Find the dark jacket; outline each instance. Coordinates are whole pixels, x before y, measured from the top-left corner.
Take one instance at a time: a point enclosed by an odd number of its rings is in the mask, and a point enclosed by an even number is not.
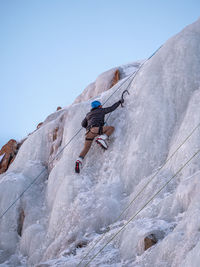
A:
[[[106,114],[111,112],[115,110],[121,103],[121,101],[119,101],[117,102],[111,106],[106,108],[101,108],[101,107],[90,109],[92,110],[88,113],[84,119],[81,124],[82,126],[83,127],[89,130],[90,128],[95,127],[103,126],[105,122],[104,123],[105,116]]]

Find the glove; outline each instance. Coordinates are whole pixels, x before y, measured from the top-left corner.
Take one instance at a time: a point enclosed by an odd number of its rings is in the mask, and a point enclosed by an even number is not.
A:
[[[119,101],[120,104],[123,104],[124,103],[124,99],[122,97]]]

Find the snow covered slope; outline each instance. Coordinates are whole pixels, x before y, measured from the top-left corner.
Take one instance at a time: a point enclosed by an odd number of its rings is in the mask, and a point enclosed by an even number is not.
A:
[[[104,153],[94,143],[85,160],[81,175],[74,174],[74,163],[82,147],[84,140],[84,129],[54,161],[55,156],[67,143],[80,127],[80,122],[88,111],[91,100],[72,105],[49,116],[43,125],[24,142],[14,162],[6,173],[0,176],[0,215],[12,203],[40,172],[42,173],[35,183],[3,217],[0,222],[0,266],[76,266],[99,239],[103,237],[80,266],[86,264],[134,214],[142,208],[148,201],[180,168],[200,147],[200,131],[199,127],[155,177],[125,213],[118,219],[121,213],[125,208],[196,126],[200,121],[200,19],[167,41],[155,55],[143,65],[130,87],[130,95],[126,100],[126,105],[122,110],[121,106],[111,114],[108,123],[116,129],[109,142],[109,149]],[[90,264],[90,266],[159,266],[166,267],[173,266],[200,267],[200,158],[199,153],[127,226],[116,237]],[[151,234],[155,236],[157,243],[144,252],[144,238]],[[115,91],[124,80],[122,80],[109,90],[96,97],[103,102]],[[110,105],[119,99],[122,91],[126,88],[127,82],[105,105]]]

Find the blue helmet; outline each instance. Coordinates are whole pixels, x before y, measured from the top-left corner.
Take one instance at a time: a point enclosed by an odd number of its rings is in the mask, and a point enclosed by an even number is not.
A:
[[[97,101],[93,101],[91,104],[92,109],[93,108],[97,108],[97,107],[101,106],[101,102]]]

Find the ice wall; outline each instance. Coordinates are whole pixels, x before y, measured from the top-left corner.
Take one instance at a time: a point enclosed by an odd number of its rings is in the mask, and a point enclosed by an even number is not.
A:
[[[88,111],[91,100],[72,105],[51,115],[40,129],[31,135],[22,146],[12,166],[7,173],[2,176],[0,182],[0,212],[2,213],[6,208],[34,178],[42,170],[46,168],[42,176],[37,182],[8,213],[0,222],[0,249],[4,252],[0,254],[1,263],[16,251],[26,256],[28,267],[42,262],[50,266],[76,266],[85,254],[102,234],[109,225],[110,229],[94,251],[98,251],[115,232],[152,197],[155,192],[200,148],[200,130],[198,129],[165,166],[117,223],[116,218],[137,193],[188,135],[199,122],[200,78],[200,19],[167,41],[162,47],[140,70],[130,88],[130,95],[126,100],[126,105],[123,109],[119,107],[110,117],[108,123],[116,129],[109,141],[109,149],[104,153],[95,143],[85,159],[83,168],[80,175],[74,174],[74,163],[82,147],[84,140],[84,129],[54,161],[55,156],[77,131],[80,127],[80,122]],[[199,266],[200,262],[198,251],[200,237],[199,224],[200,157],[198,155],[187,168],[183,169],[179,174],[127,227],[105,250],[103,254],[95,259],[90,266],[160,266]],[[153,233],[158,241],[156,245],[144,252],[144,237]],[[20,209],[26,211],[21,238],[17,235],[18,219]],[[109,90],[97,96],[103,103],[122,83],[123,79]],[[106,103],[107,107],[118,100],[128,83],[125,83],[120,90]],[[58,132],[57,142],[53,137],[56,128],[62,129]],[[51,148],[56,143],[56,150]]]
[[[79,96],[75,99],[74,103],[77,103],[81,102],[86,101],[108,90],[113,86],[113,82],[118,82],[117,80],[115,81],[116,77],[115,76],[117,71],[119,76],[119,80],[121,80],[128,76],[137,70],[141,64],[141,62],[131,62],[133,63],[126,64],[109,70],[104,72],[97,77],[96,81],[88,85]]]

